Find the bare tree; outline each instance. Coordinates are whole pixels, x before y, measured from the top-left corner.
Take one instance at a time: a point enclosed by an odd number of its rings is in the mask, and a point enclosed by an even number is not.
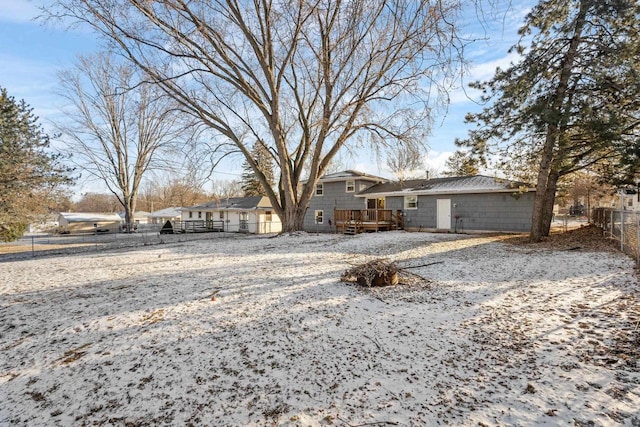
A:
[[[238,180],[217,180],[212,183],[213,189],[213,194],[215,198],[222,199],[226,199],[236,197],[242,197],[243,195],[242,182]]]
[[[102,212],[115,213],[121,210],[122,206],[118,198],[112,194],[107,194],[89,192],[82,194],[81,198],[74,205],[74,210],[77,212]]]
[[[105,183],[107,187],[118,199],[124,208],[126,224],[132,224],[141,180],[147,171],[160,166],[164,156],[179,142],[184,142],[185,126],[180,124],[180,115],[174,100],[164,94],[157,86],[140,82],[141,76],[131,64],[118,62],[109,54],[98,54],[93,56],[80,57],[74,67],[60,73],[61,93],[69,102],[68,120],[58,126],[61,132],[68,137],[69,146],[76,164],[90,175]]]
[[[153,173],[150,179],[146,179],[141,189],[138,204],[142,203],[146,210],[151,212],[170,207],[187,207],[206,202],[210,198],[203,189],[202,184],[189,174],[181,176],[174,173]]]
[[[441,92],[447,89],[458,69],[462,45],[453,25],[460,6],[459,0],[377,1],[358,0],[321,2],[306,0],[277,2],[238,0],[187,1],[167,0],[160,2],[133,0],[58,0],[50,16],[72,17],[93,27],[186,109],[221,136],[243,155],[263,184],[286,232],[301,229],[305,212],[316,183],[337,153],[348,144],[364,144],[417,147],[423,145],[430,127],[431,115]],[[279,186],[280,198],[268,185],[266,178],[252,157],[248,147],[258,139],[270,149],[280,173]],[[304,169],[309,172],[304,185],[300,185]]]
[[[420,152],[410,147],[403,147],[405,148],[396,149],[389,152],[386,158],[387,159],[386,164],[399,181],[403,181],[412,177],[416,171],[421,169],[424,165],[424,162]]]

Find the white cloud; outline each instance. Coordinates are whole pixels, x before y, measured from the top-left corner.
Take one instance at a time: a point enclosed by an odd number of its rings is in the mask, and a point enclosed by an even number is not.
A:
[[[517,63],[521,60],[521,56],[517,52],[513,52],[499,58],[474,65],[471,69],[468,79],[470,81],[481,80],[479,81],[487,80],[493,77],[497,68],[506,69],[513,63]]]
[[[373,175],[380,176],[386,178],[392,178],[393,175],[385,164],[384,160],[381,160],[380,164],[359,162],[353,165],[353,167],[349,167],[346,169],[351,169],[366,173]]]
[[[433,173],[440,174],[446,169],[445,164],[446,162],[453,153],[449,151],[441,151],[443,152],[436,151],[432,151],[424,156],[424,163],[426,167],[429,171]]]
[[[492,60],[480,63],[472,66],[468,74],[464,79],[466,87],[457,89],[450,94],[450,104],[453,105],[461,103],[474,102],[479,102],[482,94],[481,91],[467,87],[469,82],[480,81],[488,81],[494,76],[497,68],[503,69],[507,69],[512,63],[516,63],[521,60],[521,56],[516,53],[511,53],[502,57]]]

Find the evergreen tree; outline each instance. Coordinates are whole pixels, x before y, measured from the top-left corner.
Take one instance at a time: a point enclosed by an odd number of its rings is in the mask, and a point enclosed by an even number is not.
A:
[[[505,163],[514,166],[535,163],[537,167],[537,182],[530,240],[537,241],[549,233],[558,181],[561,177],[583,169],[608,164],[637,163],[637,157],[630,157],[629,152],[637,151],[640,75],[639,68],[640,44],[638,19],[640,6],[634,0],[543,0],[526,16],[521,42],[514,47],[524,58],[506,70],[498,70],[491,81],[472,85],[486,92],[485,100],[494,102],[481,113],[468,116],[467,120],[478,124],[470,133],[470,138],[462,144],[471,147],[475,156],[500,155]],[[524,40],[532,40],[528,49],[524,45]]]
[[[47,152],[51,141],[37,122],[37,118],[24,100],[17,101],[7,93],[6,89],[0,87],[0,241],[13,241],[22,236],[28,223],[34,215],[46,212],[49,201],[57,199],[59,195],[56,191],[62,185],[70,183],[69,169],[60,164],[58,155]]]
[[[267,183],[273,188],[275,184],[274,175],[274,164],[273,159],[266,146],[260,141],[256,141],[252,149],[251,154],[258,168],[256,172],[246,160],[243,164],[242,185],[242,189],[244,197],[257,196],[259,195],[266,196],[267,192],[258,177],[257,173],[263,174]]]
[[[446,170],[443,173],[444,176],[471,176],[479,174],[479,160],[471,156],[467,151],[458,150],[450,156],[445,163]]]

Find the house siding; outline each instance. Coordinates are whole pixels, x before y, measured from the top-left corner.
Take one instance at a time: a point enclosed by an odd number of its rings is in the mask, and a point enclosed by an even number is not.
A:
[[[181,216],[182,222],[203,220],[214,221],[215,224],[224,224],[224,231],[229,232],[240,232],[240,222],[241,214],[247,213],[248,228],[247,232],[252,234],[275,233],[280,233],[282,230],[282,224],[279,217],[272,209],[244,210],[214,210],[203,208],[192,209],[186,208],[182,210]],[[267,221],[266,216],[267,211],[272,212],[271,221]],[[220,219],[220,212],[224,213],[224,219]],[[189,212],[193,212],[193,216],[189,219]],[[198,212],[201,212],[201,218],[198,218]]]
[[[375,182],[359,179],[353,179],[355,182],[355,192],[346,193],[346,181],[352,179],[345,179],[344,181],[328,182],[323,182],[323,195],[319,196],[313,195],[305,214],[303,226],[306,231],[313,232],[331,232],[335,231],[335,223],[333,217],[334,209],[348,209],[361,210],[366,208],[366,199],[354,196],[359,192],[375,184]],[[315,224],[315,212],[319,210],[323,210],[323,224]]]
[[[405,225],[406,230],[436,229],[437,221],[437,199],[451,199],[451,219],[450,230],[456,230],[456,214],[460,219],[457,226],[457,231],[500,231],[521,232],[530,231],[535,192],[521,194],[516,198],[510,193],[494,193],[435,195],[422,195],[418,197],[418,208],[414,210],[404,210],[404,196],[391,196],[386,198],[386,208],[395,210],[400,209],[404,211]]]

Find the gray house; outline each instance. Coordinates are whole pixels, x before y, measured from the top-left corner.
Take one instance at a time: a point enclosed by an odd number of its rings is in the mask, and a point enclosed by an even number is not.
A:
[[[384,209],[384,200],[380,206],[372,195],[373,200],[358,198],[356,195],[376,184],[389,182],[387,179],[352,170],[348,170],[340,172],[323,175],[317,184],[304,218],[304,230],[324,232],[336,231],[336,222],[334,216],[334,210],[361,210],[370,206],[373,209]]]
[[[486,231],[502,231],[517,232],[528,231],[531,226],[535,189],[525,183],[492,177],[477,175],[479,176],[454,177],[384,183],[369,188],[358,194],[360,198],[368,200],[373,197],[384,198],[386,209],[402,210],[404,228],[408,230]]]
[[[411,231],[497,231],[520,232],[530,230],[535,190],[525,183],[485,176],[475,176],[409,180],[394,183],[379,177],[379,182],[356,192],[345,194],[346,179],[353,178],[354,171],[345,171],[350,173],[333,174],[330,186],[325,185],[322,189],[322,202],[318,201],[318,196],[313,197],[305,219],[305,228],[309,231],[330,231],[327,227],[318,227],[313,220],[317,210],[321,210],[323,218],[333,218],[332,230],[347,233],[356,233],[364,231],[382,231],[402,228]],[[342,181],[337,180],[342,176]]]

